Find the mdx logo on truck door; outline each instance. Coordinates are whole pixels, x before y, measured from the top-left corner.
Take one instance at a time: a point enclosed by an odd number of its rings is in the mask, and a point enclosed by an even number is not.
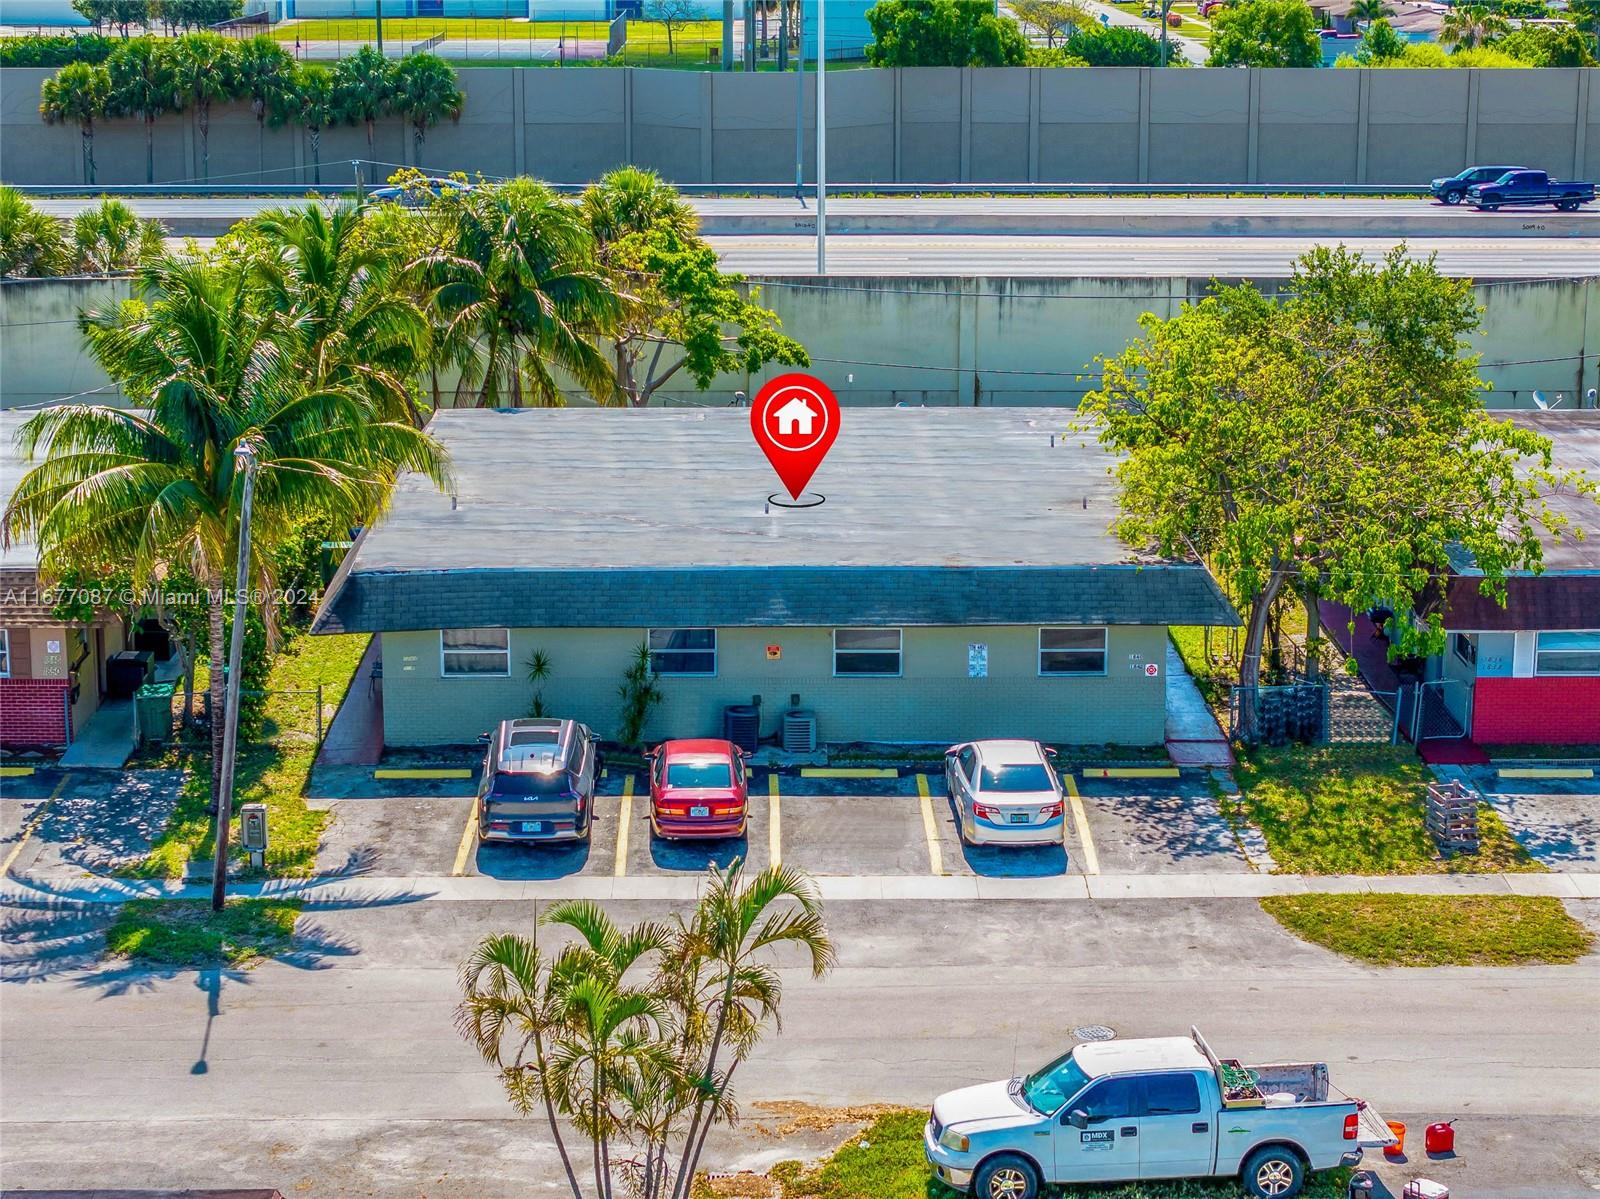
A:
[[[1116,1130],[1091,1130],[1080,1132],[1080,1139],[1085,1149],[1110,1148],[1116,1137]]]

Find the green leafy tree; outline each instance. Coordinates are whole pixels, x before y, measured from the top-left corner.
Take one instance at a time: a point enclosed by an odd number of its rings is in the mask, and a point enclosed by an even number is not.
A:
[[[1081,60],[1092,66],[1158,66],[1161,62],[1161,46],[1158,39],[1143,31],[1123,26],[1102,26],[1098,28],[1083,28],[1069,38],[1063,48],[1068,57]]]
[[[78,62],[103,63],[114,47],[114,41],[98,34],[74,35],[30,35],[0,39],[0,67],[44,67],[57,68]]]
[[[1355,0],[1350,10],[1349,15],[1353,20],[1369,26],[1374,22],[1392,15],[1392,10],[1384,0]]]
[[[1567,17],[1580,31],[1585,32],[1594,40],[1595,54],[1600,58],[1600,0],[1569,0],[1567,7]]]
[[[623,300],[596,259],[594,241],[577,207],[531,179],[516,179],[500,185],[447,195],[438,206],[439,242],[417,265],[451,333],[468,347],[469,369],[462,374],[458,398],[474,378],[479,379],[478,406],[521,405],[530,390],[538,403],[560,404],[561,393],[551,368],[562,369],[595,398],[604,401],[614,395],[615,377],[593,340],[608,335],[622,315]]]
[[[109,114],[112,91],[112,80],[107,68],[99,64],[75,63],[66,66],[41,84],[40,115],[49,124],[75,123],[79,126],[85,182],[94,185],[96,169],[93,153],[95,122]]]
[[[209,179],[209,131],[212,102],[233,100],[237,87],[237,54],[231,40],[215,33],[191,33],[175,40],[171,48],[173,71],[177,90],[195,110],[200,135],[203,179]]]
[[[704,12],[704,5],[697,0],[646,0],[643,11],[643,18],[661,24],[666,35],[669,58],[676,56],[675,41],[678,32],[690,23],[701,18]]]
[[[772,362],[806,366],[810,361],[802,345],[781,333],[776,314],[759,304],[759,292],[747,288],[742,276],[721,271],[716,252],[695,233],[695,215],[674,189],[652,172],[630,167],[612,172],[585,192],[582,203],[603,266],[615,276],[617,290],[627,297],[621,321],[610,337],[618,402],[635,407],[648,405],[660,387],[682,371],[705,391],[718,374],[734,371],[756,372]]]
[[[1063,42],[1078,30],[1091,27],[1095,22],[1092,13],[1079,0],[1013,0],[1008,6],[1020,25],[1045,41],[1046,48],[1056,48],[1058,42]]]
[[[260,35],[239,45],[234,58],[235,91],[238,97],[248,101],[258,123],[258,142],[264,139],[265,124],[270,116],[285,108],[294,89],[297,73],[297,65],[293,57],[272,36]]]
[[[333,76],[328,67],[315,63],[300,64],[282,88],[276,91],[271,102],[270,119],[274,129],[289,123],[300,125],[307,130],[313,166],[313,182],[320,185],[320,141],[323,130],[338,119],[335,103]]]
[[[1536,67],[1589,67],[1597,65],[1597,60],[1583,34],[1575,25],[1557,26],[1527,25],[1495,41],[1492,48]]]
[[[1170,555],[1197,555],[1208,564],[1246,620],[1240,681],[1247,689],[1259,684],[1268,620],[1280,599],[1298,598],[1316,630],[1315,602],[1329,599],[1359,611],[1380,602],[1400,610],[1423,609],[1459,551],[1473,556],[1486,593],[1503,598],[1507,573],[1540,568],[1540,529],[1559,531],[1567,524],[1542,498],[1547,486],[1594,487],[1550,472],[1550,441],[1485,412],[1469,338],[1479,320],[1470,281],[1442,277],[1431,261],[1413,261],[1400,246],[1375,265],[1343,247],[1314,249],[1297,262],[1284,299],[1271,299],[1249,286],[1225,287],[1171,319],[1143,316],[1144,336],[1104,364],[1102,388],[1086,397],[1082,411],[1105,446],[1124,456],[1114,469],[1121,486],[1119,533],[1131,543]],[[1440,616],[1433,610],[1417,625],[1402,620],[1391,654],[1434,653],[1444,644]],[[1248,742],[1255,734],[1255,705],[1244,703],[1241,733]]]
[[[131,27],[135,25],[148,28],[150,21],[150,0],[72,0],[72,8],[92,24],[98,30],[104,27],[116,28],[124,40],[129,37]]]
[[[443,59],[433,54],[411,54],[402,60],[393,72],[394,93],[392,102],[393,110],[410,124],[419,163],[428,128],[445,120],[459,121],[466,99],[457,82],[455,69]]]
[[[26,454],[44,459],[20,479],[0,527],[6,545],[25,539],[37,543],[46,573],[83,561],[125,565],[140,588],[174,567],[191,575],[208,598],[211,713],[223,712],[226,602],[238,541],[242,479],[236,468],[235,450],[251,446],[259,459],[249,578],[267,594],[273,593],[272,550],[300,518],[326,516],[345,526],[363,524],[382,508],[396,471],[416,470],[443,484],[442,450],[407,422],[386,420],[357,389],[309,387],[297,356],[295,329],[272,311],[254,275],[225,262],[162,256],[145,264],[137,281],[141,296],[110,312],[90,312],[82,323],[91,354],[141,410],[69,405],[46,409],[25,423],[19,441]],[[214,795],[221,762],[222,721],[212,721]]]
[[[144,125],[147,156],[147,183],[155,183],[153,133],[156,121],[167,111],[181,109],[183,100],[169,48],[154,38],[129,40],[112,54],[106,65],[110,80],[109,112],[113,115],[140,118]]]
[[[347,124],[361,124],[365,126],[368,151],[372,151],[376,121],[392,112],[395,84],[395,67],[370,45],[363,45],[356,54],[338,60],[332,70],[334,109],[340,120]]]
[[[157,0],[151,14],[159,18],[171,28],[186,30],[206,28],[239,17],[243,11],[243,0]]]
[[[90,274],[110,274],[133,269],[141,262],[161,252],[166,231],[159,221],[140,218],[126,203],[114,198],[106,198],[93,207],[80,211],[72,220],[72,238],[74,265],[77,270]]]
[[[37,210],[20,191],[8,186],[0,186],[0,278],[33,278],[57,276],[67,269],[70,257],[59,221]]]
[[[1393,28],[1387,19],[1381,17],[1373,20],[1366,30],[1360,47],[1353,57],[1363,66],[1378,62],[1398,60],[1404,57],[1408,44]]]
[[[1440,42],[1444,45],[1464,49],[1472,49],[1480,46],[1492,39],[1510,32],[1510,24],[1504,17],[1484,4],[1466,4],[1451,8],[1444,18],[1440,33]]]
[[[865,51],[872,65],[887,67],[924,66],[992,66],[1023,65],[1029,45],[1015,21],[998,15],[989,0],[881,0],[865,13],[874,38]]]
[[[1282,68],[1303,68],[1321,66],[1321,44],[1312,10],[1305,0],[1246,0],[1215,13],[1212,21],[1213,31],[1207,65]]]

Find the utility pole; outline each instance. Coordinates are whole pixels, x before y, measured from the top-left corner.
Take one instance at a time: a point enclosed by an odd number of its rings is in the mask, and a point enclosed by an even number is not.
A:
[[[804,149],[803,144],[804,72],[804,45],[803,0],[795,0],[795,15],[798,45],[796,63],[797,80],[796,97],[796,165],[795,188],[796,200],[803,204],[804,199],[803,182]]]
[[[212,898],[212,911],[221,911],[224,905],[227,877],[227,859],[232,813],[244,637],[247,612],[252,504],[258,460],[253,446],[246,441],[235,448],[235,466],[243,475],[243,486],[233,621],[229,650],[220,792],[217,805]]]
[[[382,56],[384,51],[383,40],[383,11],[382,0],[375,0],[376,45],[378,54]]]
[[[1161,0],[1161,67],[1169,66],[1169,50],[1168,17],[1174,0]]]
[[[825,30],[825,0],[817,0],[818,48],[816,82],[817,104],[817,160],[816,164],[817,198],[817,272],[819,276],[826,276],[826,86],[827,68]]]
[[[724,0],[723,5],[722,40],[721,59],[720,70],[730,72],[733,68],[733,50],[734,0]]]

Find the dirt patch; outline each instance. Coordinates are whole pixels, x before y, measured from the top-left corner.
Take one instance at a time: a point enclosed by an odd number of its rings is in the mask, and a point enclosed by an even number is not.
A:
[[[769,1176],[748,1172],[740,1172],[735,1174],[708,1176],[697,1190],[697,1195],[715,1196],[719,1199],[778,1199],[781,1193],[779,1184]]]
[[[751,1105],[759,1115],[749,1122],[754,1128],[771,1137],[783,1139],[801,1132],[829,1131],[845,1126],[864,1126],[880,1116],[900,1109],[894,1105],[876,1104],[839,1107],[826,1107],[798,1101],[769,1101]]]

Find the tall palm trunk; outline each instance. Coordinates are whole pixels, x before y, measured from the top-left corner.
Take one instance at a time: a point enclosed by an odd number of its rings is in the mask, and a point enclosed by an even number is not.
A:
[[[310,144],[313,160],[313,183],[320,185],[320,148],[321,126],[311,126],[310,131]]]
[[[86,182],[90,185],[95,184],[96,166],[93,153],[93,144],[94,134],[92,122],[85,122],[81,128],[82,149],[84,160]]]
[[[217,820],[228,820],[232,814],[220,811],[225,699],[226,690],[225,667],[227,656],[225,642],[224,597],[220,588],[208,587],[209,619],[209,719],[212,749],[211,760],[211,797],[213,806],[217,807]]]
[[[153,128],[155,123],[153,117],[147,115],[145,119],[145,126],[147,153],[147,183],[154,184]]]
[[[209,180],[209,101],[198,108],[197,121],[201,139],[202,153],[202,180]]]
[[[671,1199],[687,1199],[692,1189],[691,1150],[700,1138],[700,1127],[706,1103],[704,1089],[698,1089],[690,1125],[685,1140],[685,1151],[674,1181]],[[705,1070],[705,1079],[708,1083],[714,1076],[717,1062],[726,1028],[727,1012],[732,1000],[735,974],[730,967],[723,997],[711,1042]]]
[[[702,1124],[697,1141],[693,1146],[685,1145],[685,1151],[689,1158],[687,1175],[692,1182],[705,1146],[713,1121],[709,1118]],[[740,1063],[737,1057],[729,1068],[721,1086],[717,1090],[713,1100],[713,1112],[721,1103],[722,1099],[731,1083],[732,1078]]]
[[[535,1059],[540,1071],[540,1088],[549,1127],[571,1190],[575,1199],[583,1199],[575,1171],[561,1132],[545,1069],[545,1054],[542,1034],[536,1027],[533,1037],[535,1052]]]

